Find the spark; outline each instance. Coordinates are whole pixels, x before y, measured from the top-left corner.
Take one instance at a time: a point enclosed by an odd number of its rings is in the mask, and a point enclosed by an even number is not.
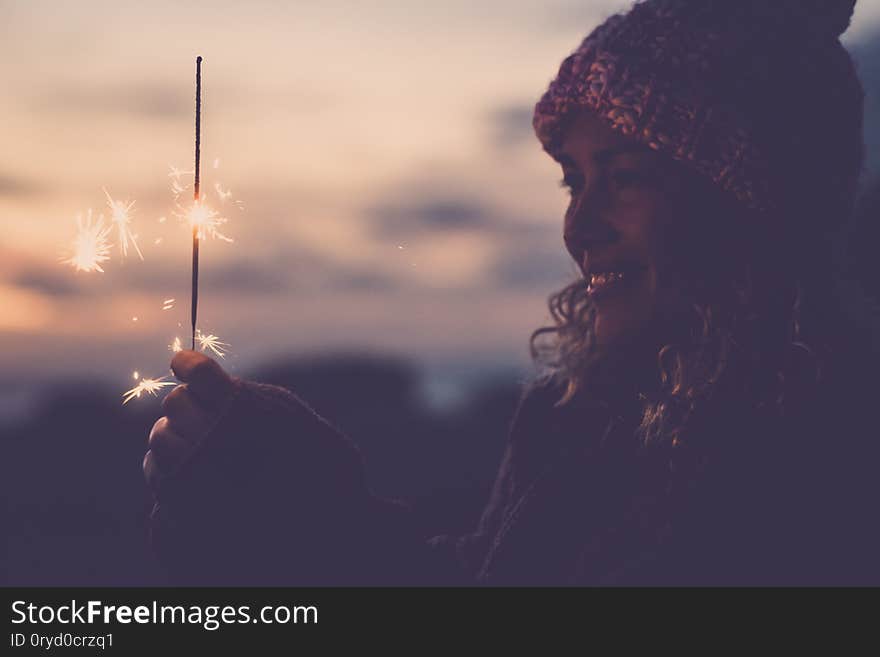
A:
[[[158,223],[165,223],[167,219],[165,216],[160,216],[158,219]]]
[[[132,322],[137,322],[138,320],[138,316],[133,316],[131,319]]]
[[[223,190],[219,182],[215,182],[214,188],[221,202],[224,202],[229,199],[232,195],[231,190]]]
[[[135,381],[136,380],[139,378],[139,373],[136,369],[133,373],[132,377]]]
[[[155,239],[154,242],[155,245],[159,245],[163,242],[163,238],[160,236]]]
[[[103,215],[99,215],[93,223],[92,209],[88,209],[85,219],[82,214],[77,215],[77,234],[72,245],[72,255],[67,258],[62,258],[61,263],[72,265],[78,271],[93,271],[104,272],[101,263],[108,260],[111,246],[108,238],[113,226],[105,227]]]
[[[158,379],[146,378],[142,378],[135,387],[127,391],[123,395],[123,405],[129,402],[131,399],[138,398],[145,392],[157,396],[159,392],[162,388],[175,385],[174,382],[164,380],[168,377],[162,377]]]
[[[184,192],[188,189],[188,186],[180,181],[185,176],[193,175],[193,171],[186,171],[179,169],[173,165],[169,165],[170,170],[168,175],[171,180],[171,190],[175,198],[179,197]]]
[[[184,170],[180,169],[173,165],[169,165],[169,172],[168,176],[174,180],[179,180],[183,177],[193,175],[194,171],[192,170]]]
[[[131,222],[131,213],[136,201],[122,201],[114,200],[105,187],[103,190],[107,199],[107,204],[111,211],[111,217],[118,230],[118,243],[122,250],[123,257],[128,257],[129,241],[137,253],[141,260],[143,260],[143,256],[136,242],[136,236],[132,231],[130,226]]]
[[[175,298],[172,298],[164,300],[162,310],[165,311],[169,310],[173,308],[175,303]]]
[[[169,346],[169,350],[175,354],[183,349],[182,342],[180,337],[175,337],[172,342]]]
[[[196,341],[198,342],[199,348],[203,351],[211,351],[219,357],[224,359],[226,352],[223,347],[229,347],[230,345],[221,341],[218,336],[211,334],[205,335],[200,331],[196,331]]]
[[[179,211],[175,213],[180,219],[186,223],[192,228],[197,228],[199,241],[208,237],[210,237],[231,243],[234,240],[221,233],[218,228],[227,222],[227,218],[221,216],[219,213],[200,201],[195,201],[188,210],[178,205]]]

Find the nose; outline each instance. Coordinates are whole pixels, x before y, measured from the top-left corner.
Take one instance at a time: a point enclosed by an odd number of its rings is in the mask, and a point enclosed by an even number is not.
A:
[[[573,198],[565,216],[563,237],[566,248],[572,257],[578,264],[582,263],[585,253],[590,253],[602,245],[613,242],[616,238],[617,233],[608,219],[608,207],[601,190],[594,187],[586,188],[579,194]]]

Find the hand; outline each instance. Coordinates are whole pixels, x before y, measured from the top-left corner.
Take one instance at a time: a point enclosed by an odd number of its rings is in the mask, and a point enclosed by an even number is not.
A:
[[[190,455],[213,427],[231,396],[234,388],[234,381],[216,361],[198,352],[185,350],[177,353],[172,360],[171,367],[175,375],[183,384],[176,387],[164,398],[162,405],[165,415],[155,422],[149,436],[149,448],[143,460],[144,475],[151,488],[156,492],[162,478],[174,472]]]

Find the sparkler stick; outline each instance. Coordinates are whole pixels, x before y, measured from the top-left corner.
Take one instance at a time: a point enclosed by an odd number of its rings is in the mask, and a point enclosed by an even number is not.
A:
[[[195,143],[194,192],[194,204],[198,205],[200,197],[200,119],[201,93],[201,67],[202,57],[198,56],[196,60],[196,88]],[[192,236],[192,284],[191,299],[192,349],[196,350],[196,331],[198,300],[199,245],[199,226],[194,222]]]

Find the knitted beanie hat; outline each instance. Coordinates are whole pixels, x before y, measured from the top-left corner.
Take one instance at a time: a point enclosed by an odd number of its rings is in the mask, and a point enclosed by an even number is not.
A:
[[[862,128],[863,92],[851,60],[838,38],[848,26],[856,0],[642,0],[627,13],[613,16],[591,33],[561,65],[560,71],[536,106],[532,124],[545,150],[556,158],[573,109],[586,108],[604,119],[615,129],[694,168],[754,210],[796,217],[805,213],[843,221],[850,212],[862,165],[863,145]]]

